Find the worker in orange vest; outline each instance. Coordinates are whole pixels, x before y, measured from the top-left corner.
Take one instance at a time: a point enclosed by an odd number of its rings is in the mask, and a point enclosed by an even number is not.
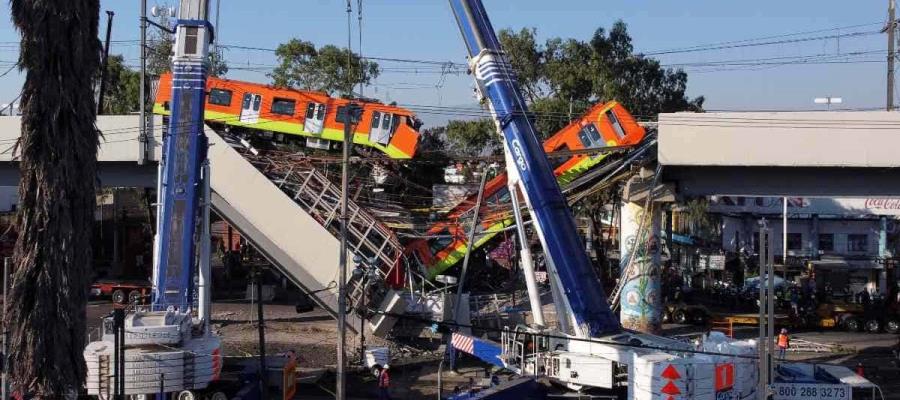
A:
[[[787,329],[782,328],[780,333],[777,338],[777,346],[779,350],[779,359],[783,360],[785,359],[786,351],[789,346],[789,338]]]

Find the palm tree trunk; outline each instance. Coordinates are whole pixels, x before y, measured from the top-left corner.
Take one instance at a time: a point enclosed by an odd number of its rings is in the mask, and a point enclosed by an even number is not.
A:
[[[20,68],[27,72],[22,94],[22,134],[18,144],[20,159],[19,209],[16,221],[18,236],[14,251],[14,270],[5,324],[10,331],[10,365],[13,389],[35,398],[58,398],[71,397],[82,389],[86,373],[83,351],[86,336],[85,313],[90,271],[92,226],[95,201],[96,168],[99,133],[95,127],[96,109],[93,89],[99,66],[101,52],[98,38],[99,0],[10,0],[12,20],[21,34]]]

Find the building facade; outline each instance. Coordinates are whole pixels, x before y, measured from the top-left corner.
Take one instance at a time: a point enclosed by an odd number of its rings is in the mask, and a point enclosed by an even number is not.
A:
[[[774,236],[773,248],[776,260],[788,278],[813,277],[817,286],[828,284],[836,290],[857,293],[864,289],[873,294],[892,295],[896,293],[898,275],[894,271],[895,257],[898,253],[898,227],[900,223],[900,199],[826,198],[787,198],[787,237],[783,232],[783,198],[757,197],[720,197],[711,198],[710,211],[722,215],[722,249],[731,254],[756,255],[759,250],[759,230],[763,219]]]

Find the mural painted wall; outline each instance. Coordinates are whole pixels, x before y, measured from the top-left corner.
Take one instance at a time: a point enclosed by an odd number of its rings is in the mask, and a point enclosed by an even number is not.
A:
[[[622,271],[630,270],[621,279],[625,280],[620,298],[620,321],[624,328],[651,333],[661,332],[662,311],[659,233],[661,220],[661,213],[659,209],[644,210],[640,205],[633,203],[623,203],[621,214],[622,221],[620,246],[621,256],[620,266]],[[640,228],[646,210],[649,214],[647,220],[643,222],[643,229]],[[631,262],[631,269],[627,268]]]

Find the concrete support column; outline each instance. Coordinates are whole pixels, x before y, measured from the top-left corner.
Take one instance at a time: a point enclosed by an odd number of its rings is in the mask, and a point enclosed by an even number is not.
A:
[[[646,211],[638,203],[626,202],[622,205],[621,218],[622,225],[620,246],[622,278],[624,282],[620,298],[620,319],[623,327],[646,333],[657,333],[661,332],[662,310],[660,251],[661,208],[658,203],[653,205],[641,229],[641,223]],[[628,263],[632,264],[629,272]]]

